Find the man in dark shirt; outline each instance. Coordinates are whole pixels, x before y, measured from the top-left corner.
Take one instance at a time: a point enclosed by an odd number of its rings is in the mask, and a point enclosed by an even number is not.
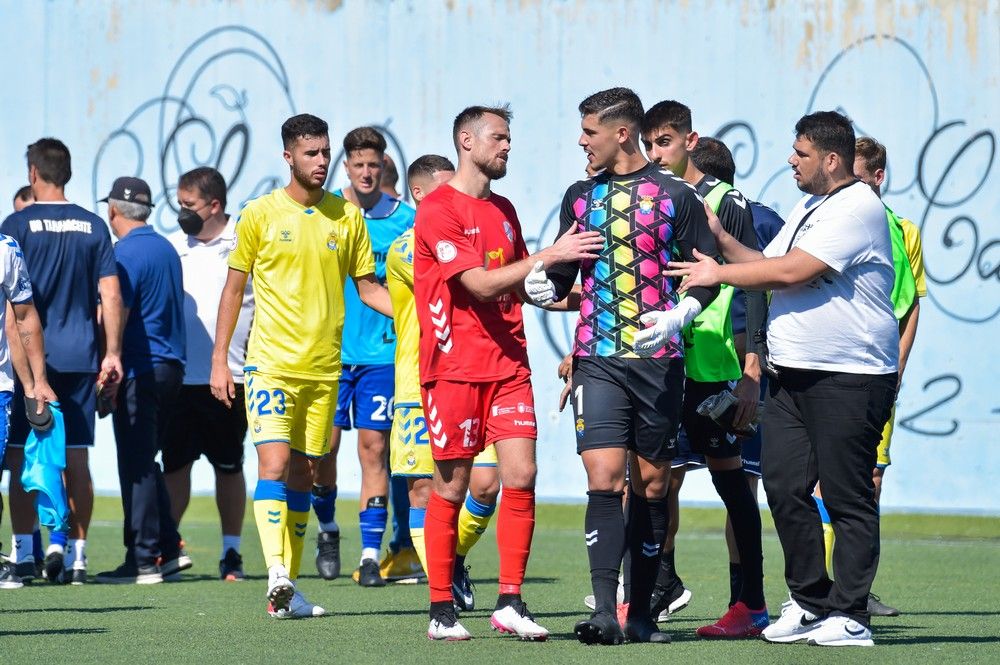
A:
[[[680,300],[673,281],[664,279],[660,267],[674,255],[716,254],[701,199],[689,184],[646,160],[639,147],[639,128],[643,118],[642,103],[632,90],[616,88],[593,94],[580,104],[582,132],[579,142],[595,175],[568,188],[560,215],[560,235],[572,229],[602,232],[606,243],[598,259],[549,267],[547,277],[531,275],[525,285],[526,294],[539,306],[565,298],[580,271],[582,275],[580,315],[576,331],[572,392],[578,449],[588,475],[588,502],[585,529],[595,601],[595,614],[575,626],[578,639],[584,643],[619,644],[623,638],[640,642],[670,642],[669,635],[658,631],[650,616],[650,599],[668,519],[666,493],[681,415],[684,374],[680,329],[713,301],[718,289],[693,290]],[[631,598],[623,633],[615,614],[618,574],[626,548],[630,552]],[[630,470],[629,516],[626,524],[621,505],[627,466]],[[553,293],[547,295],[533,287],[550,279]]]
[[[113,418],[123,505],[126,561],[115,570],[97,574],[98,583],[154,584],[191,566],[191,561],[181,547],[175,523],[171,516],[169,497],[156,456],[166,434],[166,423],[182,383],[185,357],[184,295],[180,259],[170,243],[145,223],[153,205],[148,185],[138,178],[117,178],[107,198],[110,227],[119,240],[114,249],[121,286],[125,323],[122,353],[124,377]]]
[[[121,332],[121,296],[110,236],[103,219],[65,199],[64,188],[71,176],[71,160],[68,148],[58,139],[44,138],[27,147],[28,176],[35,203],[5,218],[0,231],[16,240],[23,251],[32,284],[35,305],[42,321],[49,383],[57,395],[65,418],[67,454],[65,476],[71,514],[69,534],[53,532],[45,561],[45,573],[50,582],[62,581],[64,568],[75,585],[86,582],[85,544],[93,507],[93,487],[88,464],[89,449],[94,443],[96,404],[94,386],[97,375],[99,354],[97,316],[99,296],[104,315],[104,353],[99,370],[106,376],[121,377],[122,369],[120,354]],[[12,529],[15,542],[13,555],[18,575],[29,580],[36,576],[31,544],[35,512],[32,498],[24,492],[20,482],[24,445],[30,428],[22,409],[13,409],[7,465],[11,472],[10,491]],[[15,388],[19,399],[24,390],[19,385]]]

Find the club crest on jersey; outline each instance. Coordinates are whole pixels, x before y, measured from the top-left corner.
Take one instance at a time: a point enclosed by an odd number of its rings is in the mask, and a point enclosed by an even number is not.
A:
[[[653,196],[642,196],[639,202],[639,209],[642,214],[649,214],[652,210],[654,205]]]
[[[262,427],[259,421],[254,421],[253,428],[254,432],[258,434],[262,431]]]
[[[584,419],[581,417],[576,419],[575,427],[578,437],[581,438],[583,437],[585,429]]]
[[[331,231],[328,236],[326,241],[326,245],[329,250],[334,251],[338,250],[338,237],[335,231]]]
[[[435,251],[438,259],[443,263],[447,263],[453,261],[457,256],[457,249],[454,244],[448,241],[442,240],[435,245]]]
[[[503,230],[508,240],[513,243],[514,239],[514,231],[512,226],[507,220],[503,220]]]

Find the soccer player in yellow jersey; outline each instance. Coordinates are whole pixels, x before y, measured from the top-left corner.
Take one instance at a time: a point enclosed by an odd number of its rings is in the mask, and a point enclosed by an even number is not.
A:
[[[410,505],[409,522],[411,537],[423,568],[427,568],[424,541],[424,518],[431,489],[434,466],[421,401],[418,364],[419,326],[416,315],[413,291],[413,228],[401,234],[392,244],[386,260],[387,284],[392,304],[396,334],[394,415],[390,446],[390,468],[393,476],[406,477],[408,484]],[[473,610],[474,600],[468,568],[464,565],[465,557],[487,528],[495,509],[500,486],[495,449],[490,445],[474,459],[468,494],[459,515],[457,550],[452,589],[456,607],[460,610]],[[447,158],[437,155],[424,155],[415,160],[408,169],[407,180],[415,205],[454,175],[454,166]]]
[[[310,508],[310,495],[315,465],[327,452],[337,398],[342,327],[344,322],[344,282],[352,276],[362,302],[388,316],[392,316],[388,293],[374,278],[375,267],[369,237],[359,208],[323,190],[331,160],[327,122],[309,114],[293,116],[282,125],[283,155],[290,168],[290,184],[246,203],[236,227],[237,245],[230,255],[228,278],[220,301],[210,384],[214,396],[229,406],[235,395],[233,379],[227,364],[227,353],[248,275],[252,274],[256,311],[248,346],[245,373],[245,397],[251,439],[257,451],[259,480],[254,493],[254,511],[268,573],[268,613],[277,618],[301,618],[325,615],[325,610],[308,602],[295,588]]]

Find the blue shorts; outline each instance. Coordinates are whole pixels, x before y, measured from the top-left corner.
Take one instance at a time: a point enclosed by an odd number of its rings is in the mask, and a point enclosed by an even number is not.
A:
[[[66,445],[68,449],[93,447],[97,406],[95,386],[97,375],[93,373],[64,373],[47,368],[48,383],[55,393],[63,413],[66,432]],[[24,447],[30,428],[25,412],[23,390],[18,381],[15,387],[14,399],[12,410],[9,446],[14,447]]]
[[[345,365],[342,370],[340,381],[337,408],[334,420],[334,426],[347,430],[354,428],[383,431],[389,431],[392,427],[394,384],[394,366],[390,364],[382,365]]]
[[[14,394],[10,391],[0,391],[0,473],[2,473],[5,454],[9,432],[10,414],[10,406]]]

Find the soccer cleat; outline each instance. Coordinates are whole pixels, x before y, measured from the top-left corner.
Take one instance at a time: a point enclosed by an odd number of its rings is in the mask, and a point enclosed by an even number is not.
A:
[[[526,604],[519,598],[515,598],[508,604],[494,610],[490,622],[492,629],[502,633],[515,635],[524,641],[545,641],[549,635],[549,631],[537,623],[529,611]]]
[[[280,619],[295,619],[320,617],[326,615],[326,610],[320,606],[310,603],[297,589],[292,596],[287,609],[277,609],[270,603],[268,612],[273,618]]]
[[[193,564],[191,557],[185,551],[182,546],[173,556],[162,556],[160,562],[160,571],[165,580],[170,581],[179,581],[180,577],[180,572],[191,568]]]
[[[462,641],[471,639],[471,635],[458,621],[453,607],[445,606],[436,612],[430,621],[427,633],[428,639],[434,640],[457,641]]]
[[[361,563],[358,569],[356,569],[352,577],[361,587],[380,587],[385,586],[386,582],[381,576],[378,562],[373,559],[364,559]]]
[[[80,586],[86,584],[88,580],[87,569],[87,562],[86,559],[82,560],[74,561],[71,572],[70,579],[70,583],[75,586]]]
[[[651,614],[657,622],[663,622],[668,620],[671,614],[675,613],[687,607],[692,597],[693,593],[682,585],[676,585],[669,589],[660,586],[656,586],[651,596]]]
[[[624,633],[616,618],[604,612],[596,612],[588,619],[580,621],[574,625],[574,632],[581,643],[591,645],[621,645],[624,640]]]
[[[318,573],[324,580],[334,580],[340,575],[341,568],[340,547],[340,532],[324,532],[320,531],[317,538],[316,559],[315,561]]]
[[[848,617],[838,615],[828,617],[819,622],[817,627],[810,633],[807,639],[807,644],[815,646],[874,646],[871,632],[869,628]]]
[[[388,582],[415,584],[426,576],[415,549],[411,547],[403,547],[397,552],[388,551],[380,564],[380,576]]]
[[[21,589],[24,585],[21,578],[16,575],[14,565],[4,561],[0,561],[0,589],[8,590]]]
[[[235,549],[229,548],[226,552],[224,557],[219,563],[220,579],[224,581],[244,581],[245,575],[242,566],[243,561],[241,556]]]
[[[800,606],[792,599],[783,603],[780,617],[774,622],[762,630],[761,635],[767,642],[788,643],[807,639],[813,631],[817,630],[822,620],[819,616],[811,613]]]
[[[295,589],[294,585],[288,577],[288,573],[284,566],[280,565],[275,565],[268,569],[268,586],[266,596],[274,611],[288,610],[290,601],[295,593]]]
[[[729,608],[727,612],[715,623],[711,625],[699,627],[695,632],[699,637],[707,639],[738,639],[758,637],[769,624],[769,620],[766,609],[758,611],[752,611],[740,600]]]
[[[104,584],[126,584],[149,585],[163,582],[163,577],[157,565],[145,566],[138,566],[134,563],[126,562],[114,570],[98,573],[95,578],[96,582]]]
[[[42,575],[49,583],[56,584],[60,584],[64,582],[64,553],[57,551],[52,551],[45,556]]]
[[[454,571],[452,583],[453,600],[457,611],[470,611],[474,609],[475,605],[475,600],[472,582],[469,573],[470,567],[466,566],[456,565]]]
[[[623,632],[626,640],[633,643],[653,643],[668,644],[672,641],[669,634],[658,630],[656,624],[649,615],[642,617],[631,617],[627,619]]]
[[[894,607],[885,604],[881,602],[880,597],[872,593],[869,593],[867,604],[867,610],[870,616],[895,617],[900,615],[900,610]]]
[[[13,563],[15,575],[24,583],[29,583],[37,577],[40,577],[40,573],[36,569],[34,557],[30,555],[23,560]]]

